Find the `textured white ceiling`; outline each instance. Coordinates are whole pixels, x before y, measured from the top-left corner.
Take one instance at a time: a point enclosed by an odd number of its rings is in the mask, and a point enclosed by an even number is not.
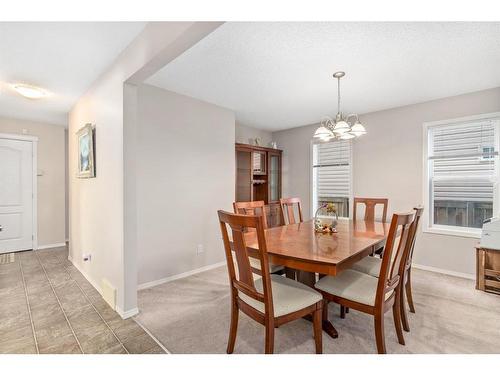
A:
[[[144,22],[136,23],[125,22],[115,23],[110,22],[58,23],[52,22],[42,23],[34,22],[18,23],[0,22],[0,116],[26,119],[64,125],[67,125],[67,114],[76,101],[92,83],[116,58],[119,54],[145,26]],[[30,100],[20,96],[7,85],[12,82],[21,82],[39,86],[53,93],[51,97],[39,100]]]
[[[500,23],[242,23],[231,22],[223,25],[150,78],[147,83],[235,110],[238,122],[268,130],[278,130],[318,122],[323,115],[334,115],[336,111],[336,83],[332,77],[333,71],[344,70],[348,74],[342,81],[343,111],[348,112],[365,113],[500,86]]]

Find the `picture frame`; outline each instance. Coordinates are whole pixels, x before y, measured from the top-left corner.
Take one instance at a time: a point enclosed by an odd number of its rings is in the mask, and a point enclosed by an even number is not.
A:
[[[77,178],[95,178],[96,174],[95,167],[95,131],[92,124],[88,123],[83,127],[76,133],[78,150],[78,163]]]

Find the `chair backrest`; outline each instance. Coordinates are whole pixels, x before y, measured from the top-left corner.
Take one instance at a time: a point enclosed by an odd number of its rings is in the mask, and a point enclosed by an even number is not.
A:
[[[388,199],[384,198],[363,198],[355,197],[353,203],[353,220],[356,221],[357,205],[360,204],[365,204],[365,212],[364,221],[375,221],[375,207],[379,204],[383,205],[382,222],[386,222],[387,213]]]
[[[409,248],[406,255],[404,263],[405,263],[405,268],[408,269],[411,267],[412,260],[418,229],[421,217],[422,217],[424,209],[422,206],[419,206],[414,208],[415,212],[415,219],[412,230],[410,244],[409,243]]]
[[[303,218],[301,208],[301,202],[300,198],[280,198],[280,204],[281,218],[283,225],[287,224],[285,217],[286,216],[288,220],[288,224],[295,224],[296,223],[294,211],[294,204],[296,204],[298,209],[299,222],[303,222]],[[286,215],[284,214],[286,210]]]
[[[265,201],[253,201],[249,202],[233,202],[234,213],[238,214],[247,215],[258,215],[262,216],[263,221],[264,229],[268,229],[267,221],[267,217],[265,211]]]
[[[232,296],[236,298],[240,292],[245,294],[250,297],[265,304],[265,310],[266,316],[274,317],[270,276],[266,241],[262,216],[233,214],[219,209],[218,214],[226,257]],[[260,262],[263,285],[263,293],[259,292],[255,287],[254,280],[246,244],[245,234],[250,229],[254,229],[257,237],[258,249],[258,258]],[[233,256],[234,251],[238,271],[236,274],[235,263]],[[230,229],[232,241],[230,239],[228,231],[228,225]]]
[[[411,240],[412,226],[415,220],[415,213],[404,213],[402,214],[393,214],[388,236],[386,241],[381,264],[376,296],[376,304],[384,303],[386,294],[397,287],[400,281],[404,267],[400,267],[410,246]],[[392,258],[395,251],[395,256],[392,260]]]

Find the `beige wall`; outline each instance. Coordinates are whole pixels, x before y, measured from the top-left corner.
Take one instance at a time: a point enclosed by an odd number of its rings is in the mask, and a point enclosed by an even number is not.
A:
[[[216,28],[221,23],[199,22],[154,22],[149,24],[121,54],[108,70],[98,78],[77,102],[70,112],[68,149],[69,163],[69,218],[70,256],[72,261],[99,290],[105,278],[116,290],[116,310],[123,316],[130,316],[137,312],[137,278],[136,245],[133,239],[136,228],[132,225],[135,203],[129,195],[136,185],[133,158],[135,138],[129,136],[129,129],[136,129],[134,85],[141,82]],[[77,159],[77,145],[74,134],[87,123],[92,123],[96,129],[96,178],[86,179],[76,179]],[[83,262],[83,254],[92,254],[91,262]]]
[[[151,282],[220,262],[225,260],[221,242],[217,214],[218,209],[230,210],[234,197],[235,166],[234,161],[234,137],[235,119],[232,111],[185,96],[151,86],[141,85],[138,89],[138,119],[136,155],[137,171],[137,236],[139,269],[138,278],[139,284]],[[203,245],[205,251],[198,255],[196,249],[199,244]]]
[[[37,176],[38,202],[37,210],[38,236],[38,246],[43,247],[53,245],[60,246],[65,243],[65,194],[65,128],[61,126],[15,119],[0,118],[0,133],[23,134],[24,128],[28,135],[38,136],[38,171],[41,175]]]
[[[367,128],[368,134],[354,142],[353,151],[353,190],[355,196],[388,197],[390,202],[389,212],[405,211],[417,204],[426,204],[423,200],[423,123],[427,122],[500,111],[500,88],[478,92],[362,115],[361,119]],[[310,143],[312,135],[317,125],[312,125],[273,133],[273,137],[284,150],[283,170],[283,192],[285,196],[300,196],[303,200],[306,214],[310,216]],[[414,262],[421,265],[469,275],[475,272],[474,246],[478,239],[424,233],[420,232],[415,253]]]
[[[269,144],[272,140],[272,133],[268,131],[251,127],[236,123],[235,134],[235,141],[238,143],[250,144],[254,145],[255,144],[253,140],[258,137],[261,138],[261,146],[269,147]]]

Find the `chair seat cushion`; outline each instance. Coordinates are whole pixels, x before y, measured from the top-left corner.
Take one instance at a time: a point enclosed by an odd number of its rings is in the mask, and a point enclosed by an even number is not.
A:
[[[280,271],[284,269],[284,266],[279,265],[275,265],[271,263],[269,263],[269,269],[270,273],[274,273]],[[253,258],[249,257],[251,267],[256,269],[261,270],[261,267],[260,260]]]
[[[377,289],[378,279],[369,275],[353,270],[349,269],[334,277],[330,276],[323,277],[315,284],[315,288],[335,296],[360,303],[366,305],[375,306],[375,298]],[[392,295],[393,291],[386,294],[386,300]]]
[[[302,309],[310,306],[322,300],[322,295],[313,289],[303,284],[291,279],[289,279],[279,275],[271,275],[271,285],[273,300],[274,316],[277,317],[285,315]],[[248,296],[243,293],[239,293],[239,298],[249,305],[253,307],[262,313],[265,313],[265,308],[264,303],[258,301]],[[255,287],[259,292],[263,293],[263,285],[262,278],[255,280]]]
[[[382,260],[379,258],[369,256],[362,259],[356,263],[352,266],[352,269],[374,277],[379,277],[381,264],[382,264]]]

